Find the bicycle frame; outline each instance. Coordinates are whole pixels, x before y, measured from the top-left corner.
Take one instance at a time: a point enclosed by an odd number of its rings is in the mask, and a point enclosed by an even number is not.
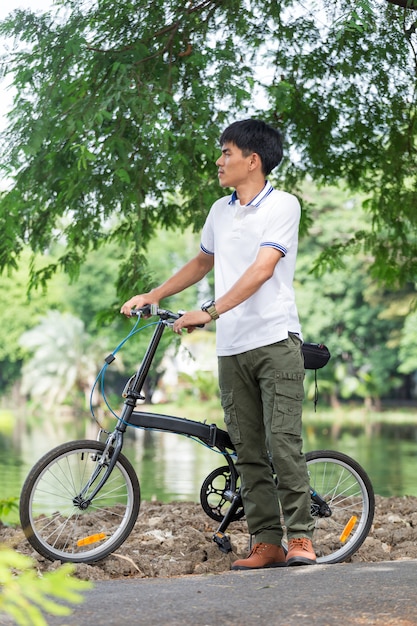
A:
[[[217,448],[227,456],[227,449],[234,453],[234,447],[227,432],[219,428],[214,424],[208,424],[183,418],[144,411],[134,411],[138,400],[144,400],[141,392],[155,354],[165,328],[170,324],[169,319],[163,319],[163,313],[157,324],[141,364],[137,372],[131,379],[125,391],[126,400],[117,426],[115,430],[120,433],[124,433],[129,426],[152,429],[184,435],[197,438],[211,448]]]
[[[86,509],[108,479],[116,463],[123,446],[124,434],[129,426],[162,431],[193,437],[198,439],[210,448],[217,448],[224,456],[230,468],[234,465],[229,454],[233,454],[234,447],[227,432],[219,428],[214,424],[208,424],[183,418],[144,411],[134,411],[138,400],[144,400],[141,392],[157,349],[165,329],[170,325],[171,312],[167,311],[165,316],[159,309],[160,319],[156,326],[141,364],[136,373],[130,380],[124,394],[126,399],[117,425],[113,432],[107,438],[105,451],[99,461],[99,465],[90,480],[81,493],[74,498],[74,504],[81,509]],[[99,476],[105,465],[106,469],[98,484],[86,500],[83,496]]]

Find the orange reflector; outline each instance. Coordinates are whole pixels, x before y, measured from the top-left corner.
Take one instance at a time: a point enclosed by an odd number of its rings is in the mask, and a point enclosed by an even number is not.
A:
[[[352,516],[346,525],[341,535],[340,536],[340,542],[344,543],[347,539],[351,532],[357,521],[357,516]]]
[[[106,534],[104,533],[98,533],[91,535],[77,541],[77,546],[80,547],[89,545],[100,541],[106,538]]]

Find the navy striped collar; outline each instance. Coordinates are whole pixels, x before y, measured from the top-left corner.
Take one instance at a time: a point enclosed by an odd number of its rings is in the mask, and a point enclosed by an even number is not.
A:
[[[247,206],[251,205],[257,208],[267,196],[273,191],[273,187],[269,181],[265,181],[265,184],[262,190],[249,202],[245,205]],[[236,189],[232,195],[230,200],[228,204],[232,204],[238,200]]]

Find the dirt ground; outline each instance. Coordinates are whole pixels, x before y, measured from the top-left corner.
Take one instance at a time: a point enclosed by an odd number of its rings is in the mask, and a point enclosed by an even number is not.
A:
[[[213,533],[219,524],[207,516],[199,504],[179,502],[167,504],[142,502],[136,526],[130,536],[118,551],[95,565],[76,564],[76,575],[80,578],[94,581],[130,577],[144,578],[155,577],[166,577],[193,574],[228,572],[232,561],[246,555],[249,543],[245,520],[233,522],[228,530],[233,549],[233,553],[223,554],[212,540]],[[351,558],[352,562],[362,561],[369,562],[417,558],[417,497],[396,497],[384,498],[377,496],[374,524],[364,544]],[[27,542],[20,528],[7,527],[0,524],[0,544],[12,546],[19,552],[32,556],[36,561],[39,572],[50,571],[59,566],[59,562],[50,562],[36,553]]]

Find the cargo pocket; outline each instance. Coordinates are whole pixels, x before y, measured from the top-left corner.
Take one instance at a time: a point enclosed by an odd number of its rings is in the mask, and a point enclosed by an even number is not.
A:
[[[233,400],[233,391],[221,391],[221,403],[224,413],[224,419],[227,429],[228,433],[233,444],[239,444],[241,441],[240,432],[237,419],[236,411]]]
[[[276,433],[280,432],[300,436],[302,427],[301,421],[302,415],[302,404],[304,396],[304,391],[303,384],[304,374],[299,372],[286,372],[280,371],[276,372],[275,385],[275,394],[271,430]]]

